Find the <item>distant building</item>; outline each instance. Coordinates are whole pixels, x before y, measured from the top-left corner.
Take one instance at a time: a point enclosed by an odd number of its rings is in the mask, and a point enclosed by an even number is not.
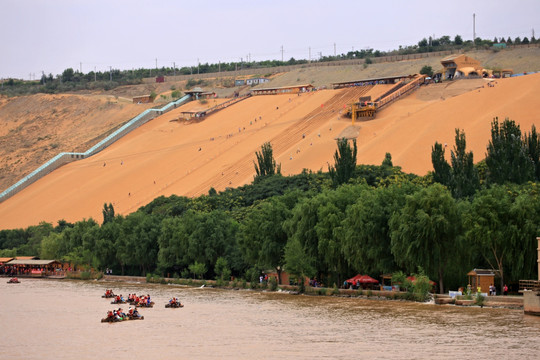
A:
[[[443,80],[456,78],[463,77],[482,77],[484,74],[484,70],[482,66],[479,61],[463,54],[457,55],[451,55],[441,60],[441,65],[443,66],[442,75]]]
[[[163,76],[157,76],[156,79],[156,83],[161,83],[165,82],[165,77]]]
[[[305,84],[301,85],[297,85],[280,87],[270,88],[260,88],[251,90],[251,95],[264,95],[287,94],[294,94],[308,92],[313,91],[313,85],[309,84]]]
[[[241,86],[245,85],[245,80],[241,79],[236,79],[235,82],[235,86]]]
[[[246,81],[246,85],[250,85],[253,86],[255,85],[269,82],[271,80],[264,78],[253,78],[251,79],[247,79]]]

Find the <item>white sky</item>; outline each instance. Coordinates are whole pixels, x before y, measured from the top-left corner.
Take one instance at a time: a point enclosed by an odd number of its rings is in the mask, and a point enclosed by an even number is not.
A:
[[[452,39],[457,33],[465,39],[472,39],[472,14],[476,13],[476,35],[482,38],[491,39],[496,36],[530,38],[534,28],[536,38],[540,38],[540,0],[448,0],[442,1],[408,0],[351,1],[339,0],[214,0],[157,0],[0,0],[0,78],[12,77],[25,79],[40,78],[42,71],[55,75],[70,67],[85,73],[93,70],[108,71],[110,65],[115,69],[152,68],[157,66],[196,66],[198,58],[202,64],[246,60],[249,53],[252,61],[281,59],[281,45],[284,50],[284,58],[308,59],[310,46],[312,58],[334,54],[334,42],[338,54],[369,47],[380,50],[395,50],[401,45],[414,45],[424,37],[449,35]]]

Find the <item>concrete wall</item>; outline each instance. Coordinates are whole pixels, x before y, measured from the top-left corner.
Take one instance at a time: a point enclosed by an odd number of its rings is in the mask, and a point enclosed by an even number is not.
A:
[[[523,294],[523,298],[524,304],[523,302],[524,313],[530,315],[535,315],[540,316],[540,292],[534,291],[524,291]]]

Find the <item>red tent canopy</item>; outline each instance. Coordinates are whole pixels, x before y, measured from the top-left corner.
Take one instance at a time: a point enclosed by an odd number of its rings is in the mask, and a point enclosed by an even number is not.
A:
[[[410,276],[406,278],[409,280],[413,283],[417,280],[416,279],[414,276]],[[432,286],[436,286],[437,284],[436,282],[429,280],[429,282]]]
[[[375,284],[379,283],[379,281],[367,275],[361,275],[359,274],[354,277],[347,280],[346,280],[348,283],[355,284],[358,282],[361,284]]]

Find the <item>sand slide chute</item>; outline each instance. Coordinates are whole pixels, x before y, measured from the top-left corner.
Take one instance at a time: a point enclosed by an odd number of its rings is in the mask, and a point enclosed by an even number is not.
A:
[[[60,153],[4,191],[0,195],[0,203],[14,195],[41,178],[46,175],[65,164],[89,157],[103,150],[133,130],[158,116],[163,114],[181,105],[190,100],[191,95],[187,95],[175,101],[171,102],[159,109],[147,109],[129,121],[104,139],[99,142],[84,153],[66,152]]]

